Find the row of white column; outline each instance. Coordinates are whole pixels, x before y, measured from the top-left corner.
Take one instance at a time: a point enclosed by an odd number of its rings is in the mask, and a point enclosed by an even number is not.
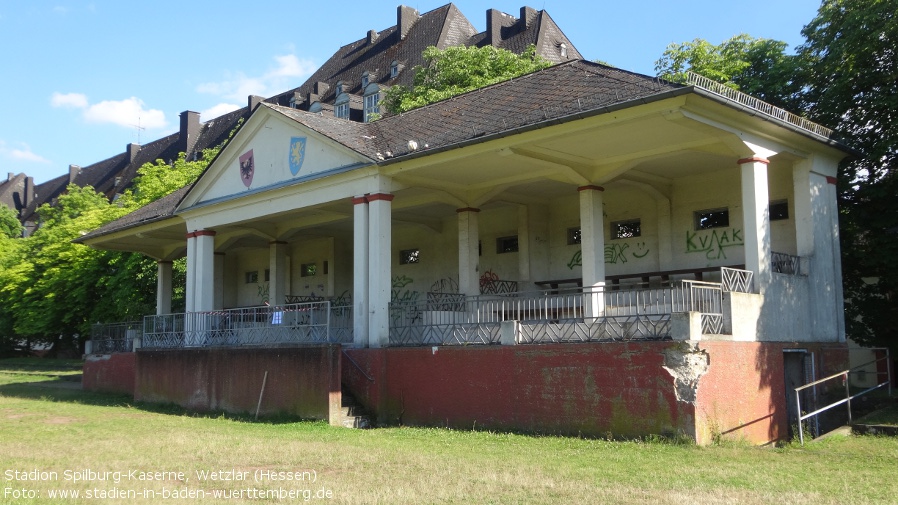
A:
[[[372,193],[353,198],[354,237],[353,285],[355,345],[362,347],[387,347],[389,340],[389,305],[391,293],[391,203],[394,195],[386,193]],[[746,269],[754,272],[756,284],[762,291],[771,276],[770,230],[768,209],[767,160],[762,158],[739,159],[741,169]],[[196,230],[187,234],[187,271],[186,294],[188,312],[210,311],[221,305],[221,293],[222,261],[215,256],[214,247],[215,232],[211,230]],[[584,288],[601,288],[605,283],[603,204],[604,187],[588,185],[578,187],[581,230],[582,277]],[[479,294],[479,208],[458,208],[458,273],[460,293],[470,296]],[[270,244],[270,299],[280,304],[285,298],[288,274],[286,258],[288,243],[273,240]],[[163,314],[171,312],[172,263],[161,261],[158,267],[157,314]],[[596,314],[601,313],[601,306],[592,309]]]

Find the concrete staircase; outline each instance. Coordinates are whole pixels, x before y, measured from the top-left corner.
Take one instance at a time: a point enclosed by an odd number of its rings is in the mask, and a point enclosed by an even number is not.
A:
[[[341,389],[342,396],[341,415],[341,422],[343,426],[348,428],[365,429],[373,427],[373,423],[370,415],[365,409],[356,399],[348,389],[343,385]]]

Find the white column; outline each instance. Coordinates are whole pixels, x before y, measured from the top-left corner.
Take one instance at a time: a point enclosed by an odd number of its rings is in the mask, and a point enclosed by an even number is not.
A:
[[[285,303],[287,294],[286,290],[287,278],[289,274],[287,271],[287,251],[288,243],[280,241],[272,241],[269,244],[269,304],[276,307]]]
[[[772,278],[771,261],[768,184],[767,171],[768,160],[760,157],[739,159],[737,163],[741,166],[741,187],[742,193],[745,258],[745,269],[753,272],[755,291],[763,295]]]
[[[391,288],[391,202],[395,195],[383,193],[367,194],[369,221],[369,265],[368,270],[369,276],[369,347],[385,347],[389,345],[389,307]]]
[[[196,249],[196,237],[195,232],[188,232],[187,237],[186,268],[185,291],[185,312],[194,312],[196,299],[196,270],[197,266]]]
[[[214,309],[218,310],[224,308],[224,272],[225,254],[217,252],[214,255]]]
[[[479,289],[479,225],[478,216],[480,209],[468,207],[458,209],[458,260],[459,292],[467,296],[475,296],[480,294]]]
[[[593,288],[600,292],[591,297],[587,307],[590,316],[597,317],[604,313],[604,296],[603,291],[605,283],[604,244],[603,195],[604,188],[597,186],[583,186],[578,188],[580,203],[581,244],[582,274],[583,289]]]
[[[157,288],[156,315],[171,314],[172,290],[172,267],[173,265],[171,261],[157,261]]]
[[[530,274],[530,235],[529,210],[526,205],[521,205],[518,209],[518,224],[517,228],[518,244],[518,254],[519,272],[518,277],[520,281],[529,281],[531,277]]]
[[[215,290],[214,277],[214,242],[215,232],[211,230],[199,230],[195,232],[195,266],[194,305],[193,310],[197,312],[206,312],[214,309]]]
[[[354,216],[353,227],[353,292],[352,296],[353,302],[353,329],[354,343],[357,348],[364,348],[369,346],[368,329],[368,318],[369,312],[368,295],[369,235],[368,203],[364,196],[352,198]]]

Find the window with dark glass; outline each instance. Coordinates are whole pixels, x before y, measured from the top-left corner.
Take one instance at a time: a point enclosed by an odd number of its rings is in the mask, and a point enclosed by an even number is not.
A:
[[[637,237],[641,236],[641,219],[632,219],[630,220],[617,221],[611,223],[611,239],[621,239]]]
[[[567,228],[567,244],[570,245],[581,244],[582,238],[582,232],[580,227]]]
[[[408,249],[400,251],[399,262],[401,264],[414,264],[419,263],[420,259],[420,253],[419,249]]]
[[[694,230],[701,230],[724,227],[728,227],[729,223],[728,208],[719,208],[717,209],[711,209],[694,212]]]
[[[502,237],[497,238],[497,254],[516,252],[519,250],[519,244],[517,235],[514,236]]]
[[[301,277],[311,277],[317,275],[317,263],[305,263],[301,264],[300,273]]]
[[[769,218],[771,221],[780,220],[785,220],[789,219],[788,202],[785,200],[776,201],[770,202],[769,207]]]

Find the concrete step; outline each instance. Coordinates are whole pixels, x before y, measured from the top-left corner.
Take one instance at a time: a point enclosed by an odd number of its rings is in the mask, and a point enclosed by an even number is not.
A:
[[[341,424],[346,428],[365,429],[373,427],[373,423],[369,414],[366,410],[344,386],[341,391],[342,395],[341,408]]]

